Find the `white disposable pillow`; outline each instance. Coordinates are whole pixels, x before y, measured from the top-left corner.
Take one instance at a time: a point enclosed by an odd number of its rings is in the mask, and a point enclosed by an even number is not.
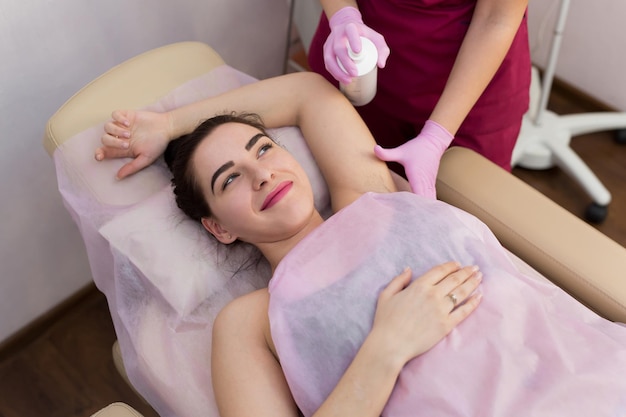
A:
[[[221,290],[225,281],[232,278],[238,270],[237,281],[252,279],[246,275],[258,276],[260,272],[253,268],[239,270],[259,255],[249,245],[234,245],[224,246],[211,237],[201,224],[188,218],[176,205],[171,187],[167,185],[160,191],[110,220],[99,231],[115,249],[126,256],[130,262],[159,293],[179,316],[181,320],[201,303]],[[329,195],[325,183],[299,130],[293,127],[268,130],[268,132],[275,140],[287,148],[302,165],[310,178],[314,190],[316,207],[324,213],[329,209]],[[263,265],[260,270],[266,273],[263,277],[266,283],[270,273]]]

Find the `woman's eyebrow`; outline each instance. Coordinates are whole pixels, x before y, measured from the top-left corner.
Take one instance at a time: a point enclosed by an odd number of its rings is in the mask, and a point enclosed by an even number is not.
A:
[[[259,139],[266,136],[266,135],[262,133],[258,133],[252,137],[245,146],[245,149],[248,151],[254,146]]]
[[[225,171],[235,165],[233,161],[229,161],[216,170],[212,177],[211,184],[211,190],[214,195],[214,185],[218,177]],[[249,140],[245,146],[246,151],[249,151],[257,142],[261,138],[267,136],[263,133],[257,133]]]
[[[212,177],[211,184],[211,189],[213,194],[215,194],[214,191],[214,185],[218,177],[225,171],[235,165],[233,161],[229,161],[216,170]]]

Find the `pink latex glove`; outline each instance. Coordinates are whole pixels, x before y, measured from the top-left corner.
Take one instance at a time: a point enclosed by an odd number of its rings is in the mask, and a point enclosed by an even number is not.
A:
[[[385,149],[377,145],[374,150],[377,157],[384,161],[394,161],[403,165],[411,188],[414,193],[436,200],[436,193],[435,184],[441,157],[454,138],[445,128],[429,119],[418,136],[402,145],[391,149]]]
[[[361,36],[369,39],[376,46],[378,53],[378,59],[377,64],[379,68],[383,68],[389,55],[390,51],[382,35],[366,26],[363,22],[359,10],[353,7],[344,7],[335,13],[329,20],[329,24],[331,31],[324,45],[324,55],[325,67],[335,79],[345,84],[349,84],[353,77],[357,75],[357,70],[356,66],[348,54],[348,43],[353,52],[357,53],[361,51]],[[347,73],[338,65],[338,59],[347,72]]]

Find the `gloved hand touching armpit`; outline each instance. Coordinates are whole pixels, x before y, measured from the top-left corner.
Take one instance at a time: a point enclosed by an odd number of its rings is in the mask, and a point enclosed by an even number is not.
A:
[[[378,60],[377,64],[379,68],[383,68],[389,55],[390,51],[384,39],[384,37],[364,24],[359,10],[353,7],[344,7],[335,13],[329,20],[329,24],[331,31],[324,45],[324,57],[325,67],[335,79],[345,84],[349,84],[352,78],[357,75],[357,70],[356,66],[348,54],[348,43],[353,52],[357,53],[361,51],[361,36],[370,39],[375,46],[378,52]],[[338,63],[338,59],[346,72],[342,70]]]
[[[436,195],[435,184],[441,157],[454,138],[445,128],[432,120],[428,120],[418,136],[400,146],[390,149],[384,149],[378,145],[374,149],[376,156],[383,161],[394,161],[403,165],[410,185],[414,193],[435,199]]]

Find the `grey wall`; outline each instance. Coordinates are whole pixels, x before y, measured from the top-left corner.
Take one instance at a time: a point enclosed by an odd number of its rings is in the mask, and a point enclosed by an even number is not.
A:
[[[89,283],[90,275],[85,253],[77,229],[63,207],[57,191],[52,161],[41,145],[45,122],[67,98],[89,81],[116,64],[144,51],[169,43],[188,40],[200,40],[212,45],[231,65],[259,78],[281,74],[285,55],[288,15],[287,0],[58,0],[0,0],[0,219],[0,342]]]

